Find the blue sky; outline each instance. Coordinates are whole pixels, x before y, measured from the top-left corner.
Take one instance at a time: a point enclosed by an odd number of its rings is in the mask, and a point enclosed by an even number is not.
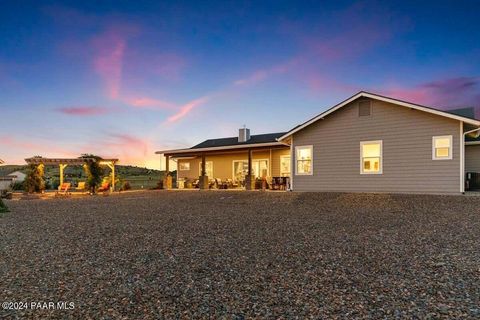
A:
[[[480,107],[480,21],[477,16],[480,6],[478,1],[229,1],[188,2],[96,1],[73,2],[65,1],[6,1],[0,13],[0,109],[3,121],[0,130],[0,157],[10,163],[23,163],[23,158],[35,155],[50,156],[78,156],[82,153],[93,153],[107,157],[119,157],[122,163],[158,168],[160,164],[156,150],[187,147],[209,138],[237,135],[237,128],[247,124],[253,134],[285,131],[362,89],[444,109],[467,106]]]

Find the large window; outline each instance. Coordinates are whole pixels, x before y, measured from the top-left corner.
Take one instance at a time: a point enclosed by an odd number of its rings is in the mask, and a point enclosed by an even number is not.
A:
[[[453,158],[452,155],[452,137],[451,135],[449,136],[435,136],[433,137],[432,146],[432,159],[435,160],[450,160]]]
[[[211,161],[206,161],[206,167],[205,165],[206,174],[209,178],[213,178],[213,162]],[[202,173],[202,161],[200,161],[199,164],[199,175],[203,174]]]
[[[280,156],[280,175],[283,177],[288,177],[290,176],[291,166],[291,157],[288,155],[283,155],[285,156]]]
[[[236,181],[243,181],[248,173],[248,160],[233,160],[233,179]],[[269,175],[268,164],[268,160],[262,160],[252,160],[252,174],[257,178],[264,178]]]
[[[188,162],[180,161],[179,164],[179,170],[182,171],[186,171],[190,170],[190,162]]]
[[[382,166],[382,152],[383,154],[382,145],[382,140],[378,141],[370,141],[360,142],[361,169],[361,174],[382,174],[383,169]]]
[[[295,148],[296,152],[296,174],[299,175],[312,175],[313,173],[313,146],[298,146]]]

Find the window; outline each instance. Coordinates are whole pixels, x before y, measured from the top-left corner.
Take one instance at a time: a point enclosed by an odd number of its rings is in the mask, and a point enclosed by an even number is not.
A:
[[[358,105],[359,115],[360,117],[365,116],[370,116],[371,114],[371,101],[360,101]]]
[[[295,148],[296,152],[296,175],[312,175],[313,173],[312,161],[313,159],[313,146],[298,146]]]
[[[233,181],[243,181],[248,173],[248,160],[233,160]],[[262,160],[252,160],[252,174],[257,178],[263,178],[269,176],[268,164],[268,160]]]
[[[370,141],[360,142],[361,169],[361,174],[382,174],[383,169],[382,160],[382,152],[383,154],[382,145],[382,141],[381,140],[377,141]]]
[[[180,163],[179,161],[179,170],[182,171],[186,171],[190,170],[190,162],[185,162],[181,161]]]
[[[213,178],[213,162],[211,161],[206,161],[206,167],[205,165],[206,174],[209,178]],[[199,174],[201,177],[202,171],[202,161],[200,161],[199,164]]]
[[[433,137],[432,146],[432,160],[450,160],[453,158],[452,155],[452,137],[451,135],[449,136],[435,136]]]
[[[291,159],[289,155],[283,155],[285,156],[280,156],[280,175],[283,177],[288,177],[290,176],[291,164]]]

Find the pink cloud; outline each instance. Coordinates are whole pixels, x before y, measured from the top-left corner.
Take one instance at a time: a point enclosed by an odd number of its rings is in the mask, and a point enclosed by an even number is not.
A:
[[[137,27],[130,25],[124,25],[120,26],[111,26],[102,33],[94,37],[91,41],[94,50],[93,65],[95,72],[101,76],[105,83],[107,94],[110,98],[115,99],[119,97],[120,89],[121,89],[125,52],[127,48],[127,39],[137,32]]]
[[[136,98],[124,99],[124,102],[138,108],[155,109],[172,109],[176,108],[176,104],[163,100],[156,99],[147,97],[138,97],[140,98]]]
[[[79,107],[70,107],[58,108],[57,111],[64,114],[76,116],[93,116],[106,114],[113,111],[111,108],[101,107],[81,106],[77,106]]]
[[[181,107],[179,111],[175,114],[171,116],[167,119],[167,123],[174,123],[178,121],[188,115],[193,109],[206,103],[209,99],[210,98],[206,96],[191,101]]]
[[[415,86],[409,87],[394,86],[388,87],[381,91],[383,94],[405,100],[421,104],[430,105],[438,107],[450,108],[463,107],[480,107],[480,79],[476,77],[455,77],[422,83]]]

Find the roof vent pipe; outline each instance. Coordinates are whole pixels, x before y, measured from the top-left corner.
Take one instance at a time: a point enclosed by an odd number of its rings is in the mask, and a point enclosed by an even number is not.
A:
[[[238,141],[239,143],[248,141],[250,138],[250,129],[249,129],[244,126],[244,128],[240,128],[239,130]]]

